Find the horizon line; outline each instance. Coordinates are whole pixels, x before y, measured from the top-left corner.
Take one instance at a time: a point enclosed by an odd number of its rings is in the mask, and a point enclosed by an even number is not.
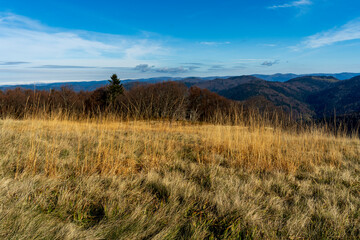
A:
[[[259,75],[270,76],[277,75],[279,74],[284,75],[291,74],[301,76],[322,75],[328,75],[349,74],[359,74],[360,76],[360,71],[359,73],[353,72],[349,72],[327,73],[302,73],[298,74],[289,72],[285,73],[283,73],[277,72],[279,73],[267,74],[258,73],[250,74],[237,75],[215,76],[195,76],[177,77],[163,76],[144,78],[127,78],[122,80],[120,79],[122,81],[127,81],[144,80],[162,78],[175,79],[182,80],[180,79],[193,78],[228,78],[232,77],[251,76]],[[12,86],[27,85],[27,86],[34,85],[49,84],[64,83],[71,83],[92,82],[97,82],[106,81],[109,79],[104,79],[100,80],[59,80],[44,82],[45,81],[36,82],[36,81],[29,83],[31,82],[15,82],[17,83],[8,82],[0,83],[0,87]]]

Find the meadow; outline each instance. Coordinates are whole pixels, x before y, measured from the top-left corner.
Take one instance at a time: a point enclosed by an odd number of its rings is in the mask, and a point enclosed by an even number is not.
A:
[[[0,239],[358,239],[360,235],[360,143],[358,136],[334,132],[322,127],[314,126],[295,131],[260,120],[232,124],[159,119],[155,120],[118,119],[114,117],[91,117],[80,119],[65,117],[43,117],[30,116],[19,119],[5,116],[0,122]]]

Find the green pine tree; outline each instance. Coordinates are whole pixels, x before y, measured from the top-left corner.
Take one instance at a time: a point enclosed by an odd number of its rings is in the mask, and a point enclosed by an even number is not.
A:
[[[108,87],[108,99],[111,104],[113,104],[115,100],[119,95],[123,94],[124,90],[123,85],[122,85],[120,80],[116,74],[113,74],[110,80],[108,80],[110,84]]]

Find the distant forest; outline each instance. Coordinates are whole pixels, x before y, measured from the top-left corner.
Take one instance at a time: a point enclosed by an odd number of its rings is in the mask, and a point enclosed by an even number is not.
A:
[[[17,88],[10,88],[0,92],[0,116],[4,118],[10,116],[16,118],[22,118],[33,115],[48,117],[53,117],[58,114],[75,118],[102,117],[112,115],[118,118],[143,120],[148,119],[158,119],[217,122],[234,124],[238,121],[246,122],[255,117],[265,119],[272,122],[276,121],[284,125],[294,125],[314,123],[325,123],[339,127],[346,127],[350,131],[358,131],[360,124],[360,76],[347,80],[339,80],[333,77],[317,76],[308,76],[300,77],[284,82],[276,82],[266,81],[253,76],[242,76],[222,79],[202,79],[194,78],[177,81],[166,81],[155,83],[126,83],[121,92],[115,96],[111,93],[110,84],[98,88],[92,91],[76,91],[67,85],[56,89],[44,90]]]

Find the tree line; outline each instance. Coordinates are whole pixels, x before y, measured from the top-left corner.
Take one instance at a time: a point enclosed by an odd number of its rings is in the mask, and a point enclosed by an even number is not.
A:
[[[97,89],[93,91],[85,91],[75,92],[71,88],[64,86],[59,89],[45,90],[33,90],[18,88],[0,91],[0,118],[11,117],[20,119],[29,116],[51,117],[55,115],[71,116],[72,118],[99,117],[111,115],[126,119],[136,119],[140,120],[153,119],[183,120],[216,122],[234,122],[250,118],[252,113],[256,112],[249,104],[245,104],[227,99],[206,89],[201,89],[197,87],[188,88],[183,83],[171,81],[152,84],[140,84],[133,86],[130,90],[125,90],[116,74],[112,75],[108,85]]]

